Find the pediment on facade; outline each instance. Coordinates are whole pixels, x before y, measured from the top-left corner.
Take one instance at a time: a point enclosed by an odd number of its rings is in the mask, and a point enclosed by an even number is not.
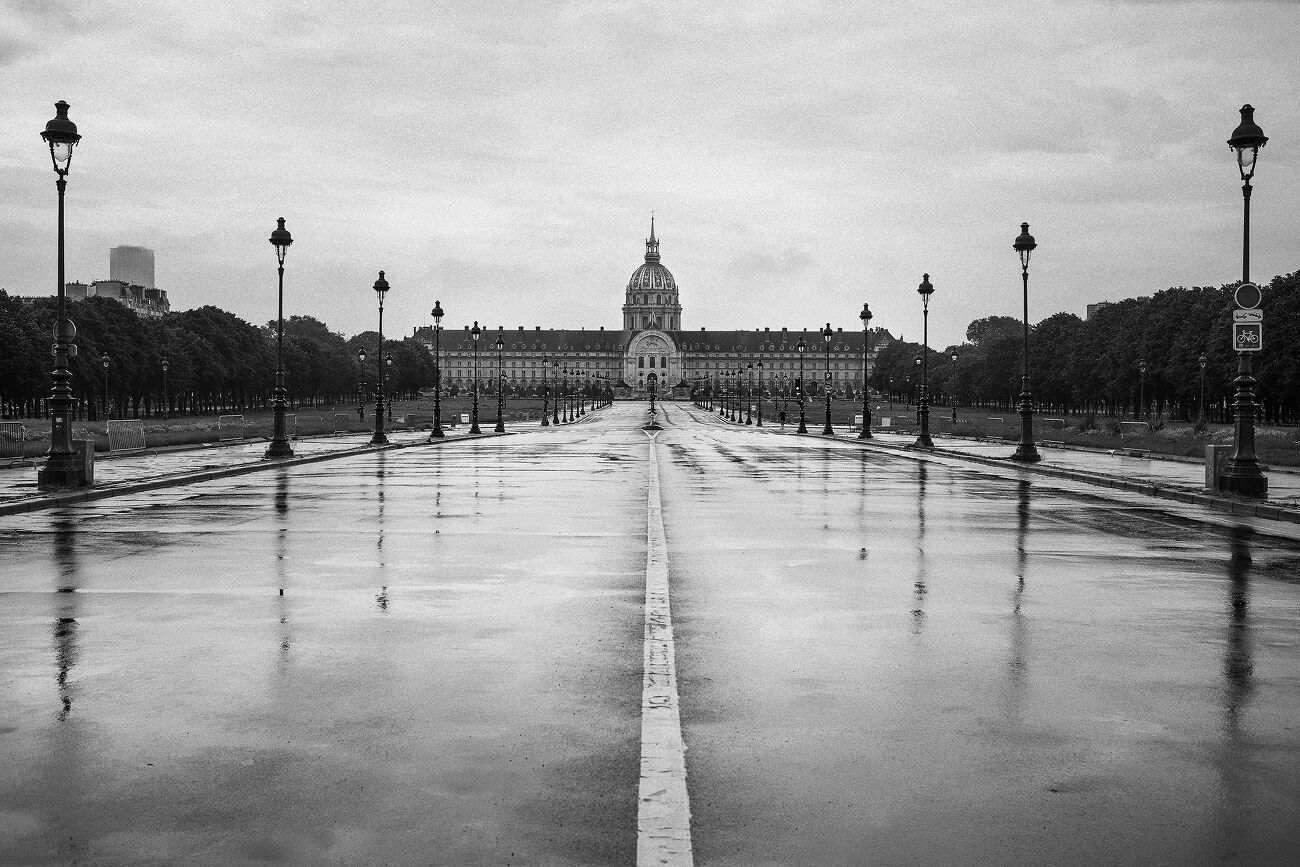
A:
[[[671,354],[677,351],[675,343],[669,335],[660,331],[647,331],[641,333],[634,338],[629,347],[629,353],[634,355],[646,353],[661,354]]]

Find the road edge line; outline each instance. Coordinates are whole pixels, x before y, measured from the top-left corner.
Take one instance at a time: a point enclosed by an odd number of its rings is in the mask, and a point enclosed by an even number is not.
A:
[[[691,840],[689,799],[686,786],[685,747],[681,731],[669,589],[666,535],[663,522],[656,440],[649,433],[646,581],[643,658],[643,682],[637,854],[637,867],[656,865],[693,867]]]

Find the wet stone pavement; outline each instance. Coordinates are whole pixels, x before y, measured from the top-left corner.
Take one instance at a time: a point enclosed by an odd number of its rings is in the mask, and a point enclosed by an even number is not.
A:
[[[690,827],[691,863],[724,865],[1288,863],[1300,846],[1300,545],[1253,520],[1016,471],[728,426],[686,405],[666,404],[653,441],[641,428],[645,405],[618,404],[571,426],[504,437],[351,456],[0,519],[0,864],[637,864],[642,721],[648,503],[662,511]]]

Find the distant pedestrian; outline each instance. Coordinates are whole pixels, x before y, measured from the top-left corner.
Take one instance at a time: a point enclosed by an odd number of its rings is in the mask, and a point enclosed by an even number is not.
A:
[[[784,410],[779,411],[779,416],[780,426],[784,427],[786,420],[786,414]]]
[[[364,422],[364,405],[359,405],[357,410],[360,422]]]

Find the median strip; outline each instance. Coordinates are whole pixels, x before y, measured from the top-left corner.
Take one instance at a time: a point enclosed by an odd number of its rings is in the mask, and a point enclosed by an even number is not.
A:
[[[690,814],[675,667],[674,641],[670,605],[666,536],[663,521],[655,434],[648,434],[650,440],[647,521],[646,593],[644,630],[641,756],[638,801],[637,867],[654,865],[693,866],[690,827]]]

